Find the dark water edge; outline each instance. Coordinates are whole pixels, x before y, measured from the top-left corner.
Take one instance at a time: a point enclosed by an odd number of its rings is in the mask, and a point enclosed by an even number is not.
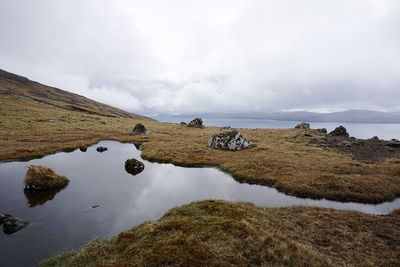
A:
[[[140,153],[133,144],[127,144],[111,141],[104,141],[88,148],[87,153],[76,150],[72,152],[61,152],[25,162],[14,162],[0,163],[0,213],[8,213],[32,222],[27,228],[11,235],[0,233],[0,266],[33,266],[44,259],[69,249],[77,248],[93,238],[110,238],[123,230],[128,229],[146,221],[159,219],[165,212],[174,207],[200,200],[211,199],[219,199],[250,202],[262,207],[284,207],[297,205],[314,206],[357,211],[374,214],[387,214],[396,208],[400,208],[400,199],[376,205],[355,203],[343,203],[334,201],[306,199],[286,195],[271,187],[239,183],[227,174],[214,168],[187,168],[166,164],[153,163],[141,159]],[[69,185],[61,190],[56,190],[34,194],[23,192],[23,179],[29,164],[41,164],[52,168],[57,172],[68,177],[70,181]],[[144,162],[145,170],[134,177],[125,171],[124,164],[127,158],[135,158]],[[108,146],[108,151],[101,153],[96,152],[96,146]]]
[[[382,139],[389,140],[393,138],[400,139],[400,124],[392,123],[352,123],[330,122],[311,122],[311,127],[315,129],[320,128],[325,128],[329,131],[331,131],[338,126],[341,125],[345,126],[350,134],[351,135],[357,138],[367,139],[376,136]],[[301,121],[283,121],[273,120],[251,119],[227,119],[203,118],[204,124],[210,126],[216,126],[220,127],[229,126],[236,128],[255,128],[278,129],[292,128]],[[194,118],[190,117],[168,116],[153,116],[152,118],[165,122],[171,122],[178,123],[182,121],[188,122]]]

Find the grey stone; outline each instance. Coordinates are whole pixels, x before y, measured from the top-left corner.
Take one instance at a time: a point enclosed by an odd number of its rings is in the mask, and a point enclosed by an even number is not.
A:
[[[347,131],[345,127],[341,126],[340,126],[336,128],[331,132],[330,131],[329,136],[340,137],[342,137],[349,138],[350,136]]]
[[[308,123],[303,122],[301,123],[296,125],[295,128],[296,129],[310,129],[310,124]]]
[[[241,150],[247,148],[249,148],[253,146],[252,142],[246,139],[241,135],[239,131],[235,130],[231,131],[230,131],[217,134],[214,135],[209,139],[208,144],[209,147],[222,149],[231,150]]]
[[[201,118],[196,118],[194,119],[190,122],[189,123],[187,126],[189,127],[196,128],[203,128],[204,126],[203,127],[203,122]]]
[[[132,133],[130,134],[135,135],[145,134],[149,131],[147,129],[143,124],[139,123],[138,124],[137,123],[133,129],[132,128]]]

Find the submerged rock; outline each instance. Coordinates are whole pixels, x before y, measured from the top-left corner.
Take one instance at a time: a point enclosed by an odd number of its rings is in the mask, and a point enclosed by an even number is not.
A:
[[[329,133],[329,136],[340,137],[342,137],[349,138],[350,136],[347,131],[345,127],[341,126],[339,126]]]
[[[144,170],[144,165],[143,163],[139,161],[134,158],[133,158],[125,161],[125,170],[129,173],[133,175],[136,175],[140,173]]]
[[[209,147],[222,149],[233,150],[241,150],[247,148],[254,146],[253,145],[250,141],[246,139],[241,135],[239,131],[235,130],[231,131],[230,131],[217,134],[214,135],[209,139],[208,144]]]
[[[310,124],[308,123],[303,122],[301,123],[296,125],[295,128],[296,129],[310,129]]]
[[[3,232],[8,235],[11,234],[12,234],[25,228],[29,225],[29,222],[13,216],[8,214],[3,214],[5,215],[0,214],[0,226],[2,223],[3,227]]]
[[[38,165],[30,165],[26,174],[24,181],[25,186],[25,190],[46,190],[60,188],[65,187],[69,183],[69,179],[67,177],[56,174],[53,170],[47,167],[42,166]]]
[[[96,148],[97,152],[99,152],[101,153],[107,151],[109,149],[107,147],[99,146],[98,148],[97,146],[97,150]]]
[[[149,131],[147,129],[143,124],[139,123],[138,124],[137,123],[133,129],[132,128],[132,133],[130,134],[135,135],[145,134]]]
[[[189,127],[196,128],[203,128],[204,126],[203,127],[203,122],[201,118],[196,118],[194,119],[190,122],[189,123],[187,126]]]

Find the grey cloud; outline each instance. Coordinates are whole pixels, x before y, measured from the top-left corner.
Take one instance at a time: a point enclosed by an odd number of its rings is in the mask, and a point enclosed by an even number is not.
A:
[[[0,67],[42,82],[75,92],[126,109],[139,112],[167,112],[270,111],[288,109],[318,110],[364,108],[398,111],[400,106],[396,101],[400,95],[400,2],[392,0],[323,1],[319,0],[217,1],[136,1],[120,0],[116,1],[96,0],[79,1],[43,0],[32,1],[10,0],[0,0]]]

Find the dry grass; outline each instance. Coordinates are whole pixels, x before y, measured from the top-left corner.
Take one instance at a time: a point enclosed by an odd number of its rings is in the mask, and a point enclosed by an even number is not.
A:
[[[250,204],[232,203],[221,201],[203,201],[170,210],[160,221],[146,223],[121,233],[111,240],[95,240],[77,251],[66,253],[44,262],[41,266],[239,266],[400,266],[400,213],[396,212],[388,216],[375,216],[352,212],[300,207],[272,209],[268,208],[258,208]]]
[[[69,183],[69,179],[67,177],[56,174],[55,171],[47,167],[38,165],[30,165],[24,179],[25,188],[30,189],[39,190],[53,189],[65,187]]]
[[[368,202],[372,203],[391,200],[400,195],[400,159],[387,159],[383,162],[365,163],[354,159],[352,155],[332,150],[326,150],[308,145],[311,138],[321,138],[318,134],[299,129],[283,129],[279,130],[267,129],[239,129],[244,136],[255,144],[254,148],[241,151],[221,151],[207,147],[209,136],[220,132],[220,128],[212,127],[197,129],[170,123],[162,123],[141,117],[112,117],[112,112],[105,116],[94,115],[87,112],[71,110],[48,104],[21,96],[28,86],[14,81],[13,88],[18,88],[19,95],[11,95],[10,84],[5,85],[0,81],[0,160],[11,160],[38,157],[60,151],[69,151],[82,146],[87,146],[106,139],[125,142],[144,141],[143,157],[150,160],[186,166],[215,166],[231,174],[239,181],[273,186],[283,192],[305,197],[324,198],[335,200]],[[148,135],[130,136],[131,130],[138,123],[144,124],[149,131]],[[89,110],[99,109],[95,106]]]

